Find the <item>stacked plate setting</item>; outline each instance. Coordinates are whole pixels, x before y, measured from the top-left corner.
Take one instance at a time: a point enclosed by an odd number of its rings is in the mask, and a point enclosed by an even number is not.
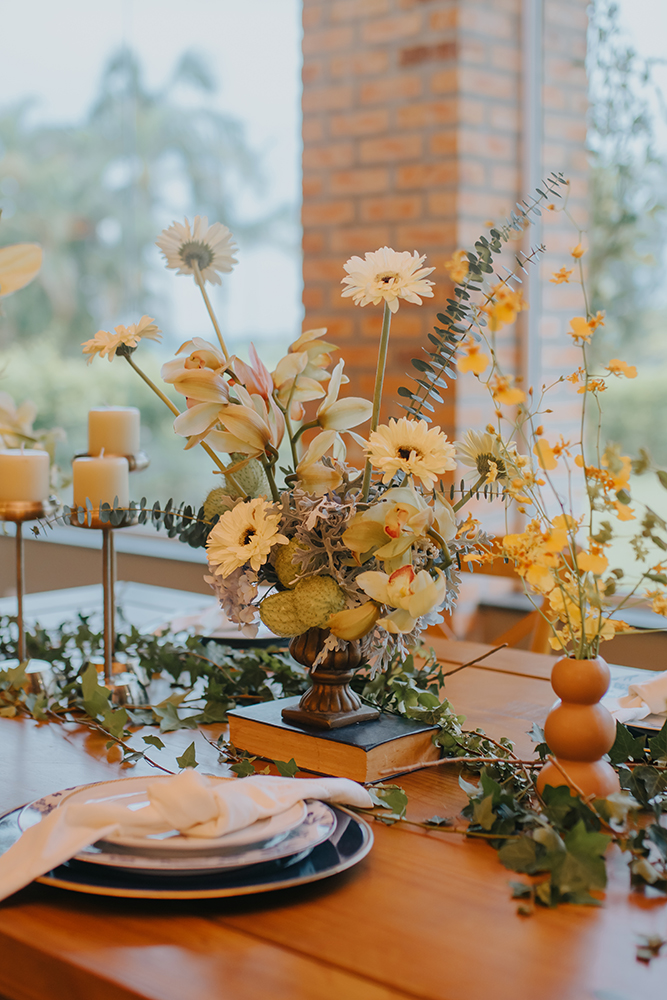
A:
[[[321,879],[353,866],[369,852],[373,837],[368,824],[345,809],[314,800],[299,802],[282,812],[215,839],[187,837],[174,830],[142,837],[120,836],[101,840],[79,852],[73,859],[38,880],[46,883],[87,893],[150,898],[200,898],[255,893]],[[120,779],[62,791],[43,797],[16,811],[16,823],[20,834],[53,810],[70,804],[103,803],[122,804],[133,811],[148,807],[147,784],[169,779],[152,776]],[[215,778],[220,781],[240,779]]]

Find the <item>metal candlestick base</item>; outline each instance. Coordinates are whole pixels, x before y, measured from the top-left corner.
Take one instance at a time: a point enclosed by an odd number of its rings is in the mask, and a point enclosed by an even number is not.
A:
[[[128,670],[126,664],[113,660],[111,679],[107,678],[104,658],[90,658],[89,663],[93,664],[99,673],[104,675],[102,682],[105,687],[111,691],[111,703],[118,707],[141,705],[147,703],[146,695],[136,675]]]
[[[26,658],[26,650],[25,629],[23,613],[24,593],[24,578],[25,574],[22,523],[51,515],[57,508],[57,502],[54,497],[40,501],[0,501],[0,520],[14,522],[16,527],[16,575],[18,636],[17,653],[19,662],[24,662]]]
[[[120,456],[126,458],[128,462],[130,472],[138,472],[142,471],[148,467],[150,463],[150,460],[146,452],[140,451],[135,454]],[[91,456],[89,452],[79,453],[74,456],[76,458],[89,457],[100,457],[97,455],[93,455]]]
[[[134,512],[126,511],[122,523],[113,526],[108,522],[101,522],[98,508],[87,513],[86,519],[83,524],[79,523],[76,510],[72,511],[69,522],[75,527],[102,530],[102,535],[104,642],[104,656],[103,661],[104,683],[112,692],[112,701],[117,704],[127,703],[131,700],[119,689],[128,687],[128,681],[119,679],[134,676],[125,671],[125,665],[114,662],[115,632],[115,569],[114,528],[129,526],[138,522],[138,515]],[[119,674],[115,667],[121,667],[123,673]]]

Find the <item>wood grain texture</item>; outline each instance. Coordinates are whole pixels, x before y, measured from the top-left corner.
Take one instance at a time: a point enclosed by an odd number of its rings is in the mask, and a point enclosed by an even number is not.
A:
[[[406,997],[427,1000],[529,1000],[595,1000],[606,993],[621,1000],[665,1000],[667,956],[645,966],[635,961],[636,934],[666,934],[667,914],[664,903],[629,893],[627,866],[618,851],[610,857],[610,885],[603,908],[567,907],[519,918],[507,884],[512,877],[489,846],[446,834],[376,824],[374,850],[357,868],[324,882],[253,898],[163,904],[80,896],[34,884],[0,906],[0,992],[10,1000],[82,998],[100,1000],[217,1000],[275,1000],[399,1000]],[[65,785],[151,771],[145,763],[127,771],[104,750],[104,738],[70,725],[65,729],[0,718],[1,811]],[[551,659],[505,649],[480,667],[467,668],[447,680],[447,695],[473,728],[481,725],[492,737],[510,736],[521,753],[530,753],[529,724],[544,717],[554,697],[547,681]],[[409,819],[455,814],[466,803],[455,766],[443,765],[400,778],[410,797]],[[154,757],[168,768],[197,734],[181,731],[163,737],[169,746]],[[465,662],[485,647],[443,642],[440,652],[452,664]],[[224,774],[214,749],[199,735],[196,749],[203,770]]]

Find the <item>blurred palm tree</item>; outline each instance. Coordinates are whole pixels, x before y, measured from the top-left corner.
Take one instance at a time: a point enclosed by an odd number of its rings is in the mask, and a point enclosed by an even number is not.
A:
[[[180,205],[226,223],[239,238],[286,239],[292,213],[286,205],[249,226],[235,212],[239,192],[249,185],[261,189],[261,173],[257,155],[246,145],[242,123],[205,106],[205,98],[216,90],[214,80],[204,63],[192,53],[185,54],[163,88],[152,91],[145,86],[138,59],[126,49],[113,56],[102,74],[99,95],[81,125],[30,125],[31,100],[0,114],[0,203],[11,209],[11,219],[6,209],[0,230],[1,244],[33,239],[45,247],[45,263],[39,280],[19,298],[8,300],[0,324],[0,346],[45,335],[63,351],[78,353],[80,344],[95,328],[157,310],[148,251],[172,210],[175,192]]]
[[[85,448],[86,411],[92,406],[107,403],[141,406],[144,441],[155,460],[135,488],[164,498],[176,490],[178,499],[197,500],[197,496],[179,496],[185,482],[201,496],[210,488],[210,462],[204,455],[182,454],[183,441],[174,437],[169,411],[137,379],[125,363],[84,365],[80,344],[101,327],[108,329],[119,322],[133,322],[145,312],[164,322],[163,271],[154,242],[160,230],[178,214],[205,214],[230,226],[238,240],[269,242],[297,248],[298,206],[283,205],[249,223],[236,210],[241,195],[250,190],[262,194],[261,158],[247,144],[242,123],[210,108],[209,98],[217,86],[203,61],[192,53],[183,55],[164,87],[152,90],[146,86],[137,57],[125,49],[112,57],[102,73],[98,96],[80,125],[32,124],[30,100],[0,112],[0,226],[0,245],[26,241],[38,241],[45,249],[43,269],[31,286],[4,300],[0,312],[0,387],[19,403],[30,397],[38,406],[37,426],[61,425],[68,433],[68,444],[59,446],[59,459],[65,466],[72,454]],[[160,357],[143,348],[142,364],[158,379]]]

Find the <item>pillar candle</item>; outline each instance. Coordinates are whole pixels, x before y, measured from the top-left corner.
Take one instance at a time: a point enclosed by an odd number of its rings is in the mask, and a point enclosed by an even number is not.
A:
[[[121,456],[136,455],[140,449],[140,411],[134,407],[106,407],[90,409],[88,417],[88,455],[98,455],[104,450],[105,455],[117,455]]]
[[[73,460],[73,503],[75,507],[85,507],[87,498],[92,503],[93,509],[97,510],[104,502],[112,505],[117,495],[119,506],[127,507],[129,503],[129,466],[126,458],[118,456],[104,456],[98,457],[84,456]]]
[[[0,501],[42,501],[49,496],[49,456],[46,451],[35,449],[2,449],[0,453]]]

